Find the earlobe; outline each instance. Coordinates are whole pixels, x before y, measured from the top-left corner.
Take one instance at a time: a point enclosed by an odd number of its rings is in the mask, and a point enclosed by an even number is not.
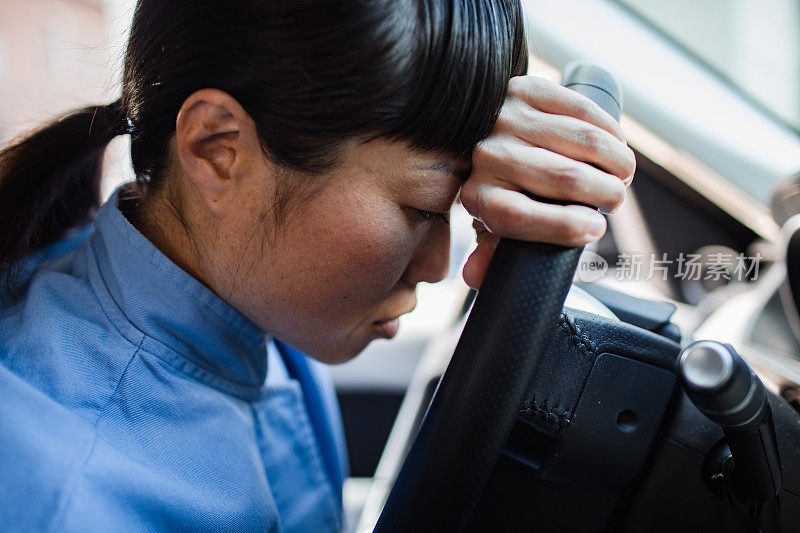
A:
[[[192,94],[184,103],[177,117],[175,139],[177,155],[184,175],[200,194],[208,208],[218,216],[224,216],[226,207],[232,197],[246,175],[243,169],[247,164],[251,149],[247,142],[248,128],[255,129],[252,120],[237,101],[225,92],[215,89],[203,89]]]

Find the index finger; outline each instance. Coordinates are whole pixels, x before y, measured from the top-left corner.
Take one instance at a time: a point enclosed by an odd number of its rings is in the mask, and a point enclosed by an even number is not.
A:
[[[626,138],[618,122],[598,105],[588,98],[572,90],[549,81],[543,78],[532,76],[519,76],[511,79],[509,83],[508,94],[521,100],[532,107],[546,113],[571,116],[592,124],[610,133],[626,144]]]

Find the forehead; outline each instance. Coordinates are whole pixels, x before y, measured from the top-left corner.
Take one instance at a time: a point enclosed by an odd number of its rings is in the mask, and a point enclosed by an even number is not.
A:
[[[437,151],[427,151],[414,148],[404,141],[379,138],[364,142],[355,141],[346,143],[341,154],[340,166],[372,174],[392,175],[401,174],[413,182],[440,181],[460,186],[470,173],[471,161],[468,156],[459,156]]]

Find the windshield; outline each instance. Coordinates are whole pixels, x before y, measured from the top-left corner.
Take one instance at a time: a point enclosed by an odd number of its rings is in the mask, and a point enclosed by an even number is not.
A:
[[[756,105],[795,131],[800,133],[800,0],[672,0],[668,2],[661,0],[616,0],[696,58],[704,63]]]

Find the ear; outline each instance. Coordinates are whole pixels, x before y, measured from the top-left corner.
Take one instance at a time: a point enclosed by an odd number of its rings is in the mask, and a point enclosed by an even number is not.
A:
[[[214,215],[222,218],[234,207],[236,193],[249,185],[249,181],[263,175],[263,169],[256,168],[265,164],[254,122],[239,103],[227,93],[216,89],[202,89],[189,96],[183,104],[177,116],[175,138],[177,155],[183,172],[188,180],[196,189]]]

